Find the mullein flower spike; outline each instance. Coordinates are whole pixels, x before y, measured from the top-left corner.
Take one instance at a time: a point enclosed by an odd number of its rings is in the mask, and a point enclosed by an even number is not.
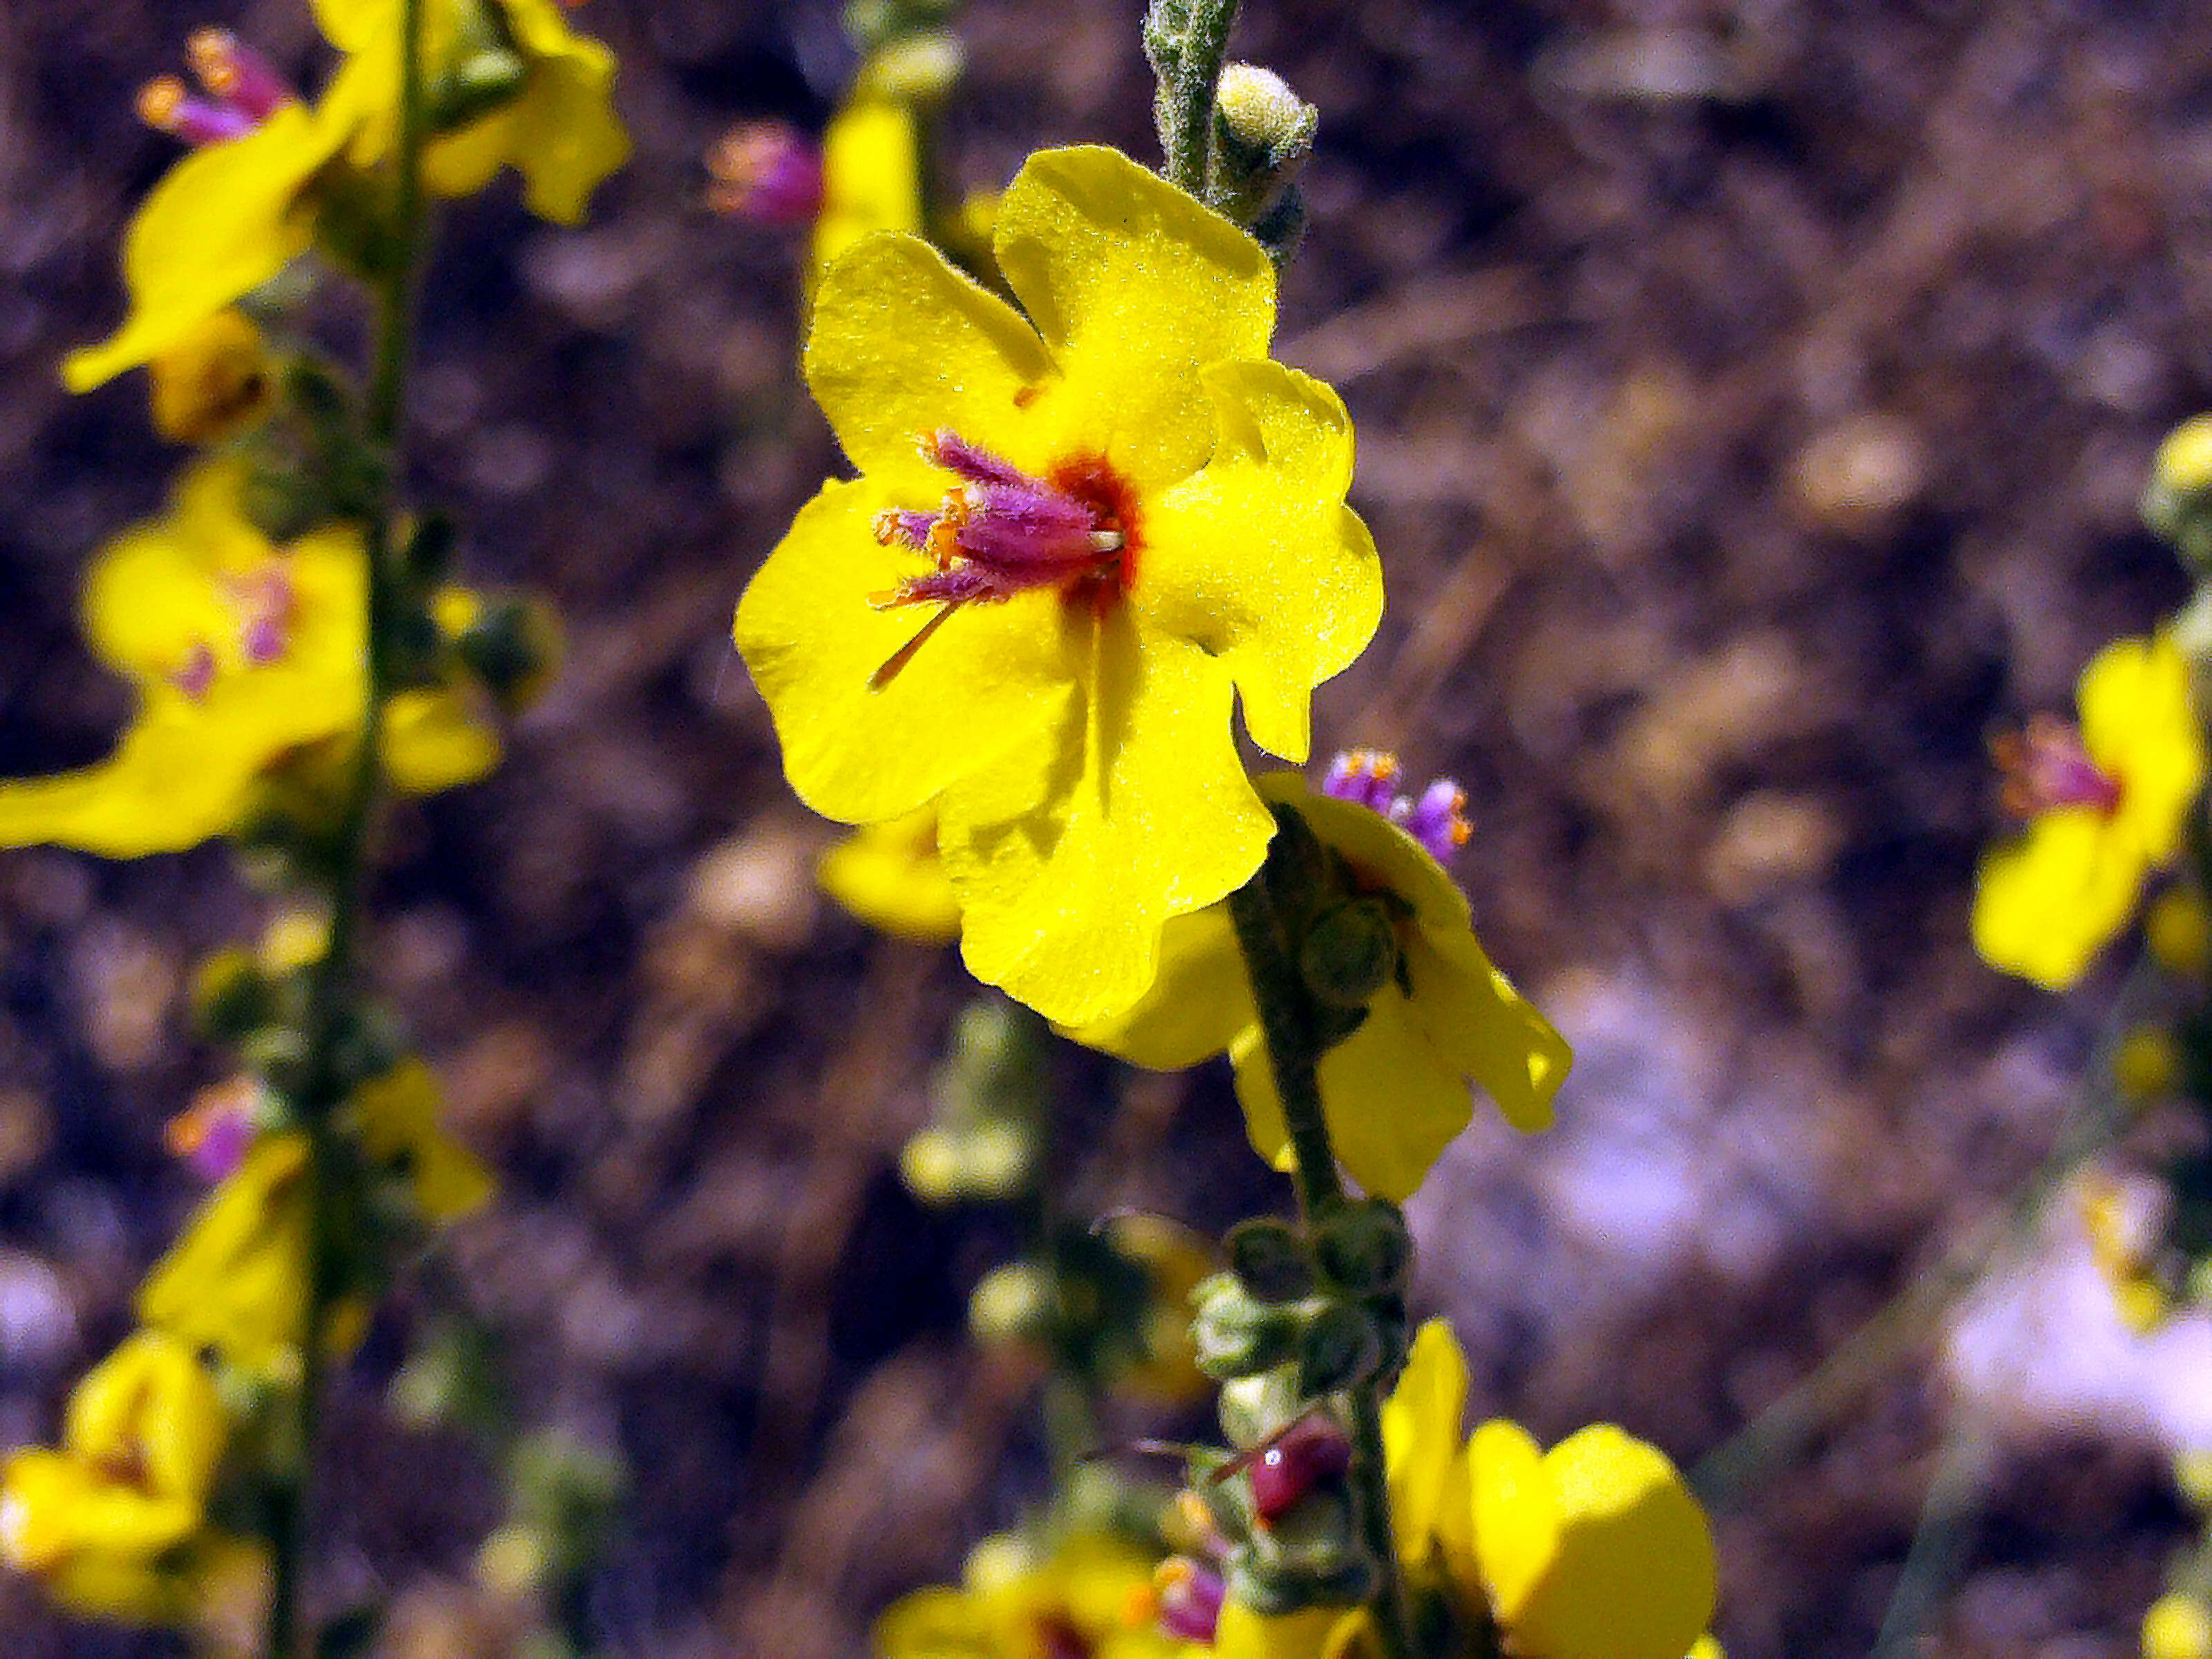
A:
[[[1351,427],[1326,386],[1263,360],[1274,306],[1272,269],[1249,237],[1115,153],[1088,148],[1032,155],[997,214],[995,261],[1029,314],[1015,313],[911,236],[865,237],[823,278],[806,355],[808,378],[860,477],[830,485],[800,515],[741,600],[734,635],[775,718],[793,788],[827,817],[871,823],[935,803],[944,862],[963,909],[963,953],[975,973],[1061,1022],[1085,1023],[1126,1009],[1153,977],[1162,925],[1227,894],[1258,867],[1272,824],[1238,758],[1229,719],[1233,699],[1261,745],[1297,760],[1306,753],[1310,691],[1358,654],[1379,619],[1382,591],[1371,540],[1342,501],[1351,468]]]

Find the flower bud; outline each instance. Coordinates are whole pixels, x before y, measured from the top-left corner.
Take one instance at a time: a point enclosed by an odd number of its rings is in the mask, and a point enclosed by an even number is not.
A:
[[[1242,61],[1225,65],[1217,88],[1216,111],[1218,134],[1225,149],[1234,149],[1235,163],[1242,173],[1266,171],[1279,184],[1310,155],[1320,118],[1316,107],[1303,100],[1279,75],[1262,67]]]
[[[1054,1323],[1054,1297],[1049,1278],[1031,1263],[1019,1262],[1001,1266],[985,1274],[970,1294],[968,1324],[975,1339],[985,1345],[1041,1344],[1048,1339]]]
[[[2150,478],[2141,503],[2143,520],[2151,531],[2174,545],[2189,571],[2200,578],[2212,573],[2212,416],[2201,415],[2182,423],[2166,438],[2154,457]]]
[[[1263,1303],[1291,1302],[1310,1294],[1315,1286],[1314,1259],[1295,1228],[1269,1217],[1243,1220],[1231,1230],[1224,1242],[1231,1270],[1250,1296]]]
[[[530,70],[498,9],[478,0],[463,0],[449,8],[453,41],[449,57],[436,66],[425,90],[428,127],[433,133],[452,133],[515,99],[521,92]]]
[[[933,29],[897,36],[871,55],[854,78],[854,92],[905,104],[936,102],[949,94],[964,70],[964,52],[957,36],[945,30]]]
[[[2146,940],[2155,960],[2171,974],[2194,980],[2203,980],[2212,969],[2212,915],[2209,915],[2202,895],[2191,886],[2177,886],[2160,895],[2149,908],[2145,920]]]
[[[1378,899],[1363,896],[1325,912],[1314,921],[1300,945],[1299,970],[1310,991],[1323,1002],[1340,1008],[1362,1008],[1395,975],[1399,959],[1395,932],[1389,913]]]
[[[276,993],[250,951],[234,945],[216,951],[198,964],[192,982],[190,1000],[193,1027],[210,1042],[224,1044],[238,1043],[255,1030],[277,1018]]]
[[[1338,1286],[1353,1296],[1366,1297],[1395,1294],[1403,1290],[1413,1259],[1413,1242],[1400,1209],[1384,1199],[1370,1198],[1331,1209],[1317,1227],[1314,1252],[1323,1273]]]
[[[2160,1026],[2142,1024],[2124,1032],[2112,1057],[2113,1082],[2123,1097],[2141,1104],[2166,1097],[2179,1086],[2182,1073],[2182,1058],[2173,1033]]]
[[[487,602],[454,639],[455,648],[468,668],[486,687],[501,707],[512,714],[524,712],[536,702],[558,670],[565,642],[558,615],[548,602],[534,596],[512,596]]]
[[[1262,1444],[1310,1409],[1311,1402],[1299,1395],[1294,1368],[1286,1366],[1233,1379],[1221,1386],[1218,1413],[1224,1436],[1232,1446],[1249,1450]]]
[[[1329,1302],[1315,1309],[1298,1336],[1297,1355],[1301,1390],[1309,1399],[1337,1391],[1373,1375],[1380,1367],[1383,1350],[1374,1321],[1364,1310],[1346,1303]]]
[[[1270,1526],[1318,1486],[1338,1480],[1349,1469],[1352,1443],[1342,1428],[1330,1415],[1315,1411],[1292,1423],[1254,1455],[1248,1471],[1255,1516],[1260,1525]]]
[[[1263,1304],[1252,1297],[1232,1274],[1212,1274],[1194,1289],[1193,1335],[1200,1369],[1218,1380],[1233,1379],[1270,1370],[1300,1354],[1305,1304]]]

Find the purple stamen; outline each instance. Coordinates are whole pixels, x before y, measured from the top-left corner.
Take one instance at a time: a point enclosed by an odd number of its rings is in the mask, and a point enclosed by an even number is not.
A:
[[[940,429],[926,437],[919,447],[925,460],[953,471],[973,483],[989,485],[1034,485],[1037,483],[1007,462],[972,444],[949,429]]]
[[[210,647],[204,641],[196,642],[182,663],[167,675],[168,682],[193,704],[203,703],[211,690],[217,673],[217,660]]]
[[[1394,787],[1400,771],[1395,757],[1385,753],[1363,750],[1338,754],[1328,768],[1321,789],[1324,794],[1368,807],[1406,830],[1440,862],[1444,862],[1471,837],[1472,830],[1463,813],[1468,801],[1463,788],[1448,778],[1432,782],[1417,799],[1396,793]]]
[[[297,100],[298,94],[265,58],[227,30],[210,28],[197,33],[187,46],[195,70],[209,90],[257,125],[285,105]]]
[[[715,182],[708,188],[708,203],[714,210],[768,226],[787,227],[810,223],[820,214],[825,192],[820,150],[787,125],[773,121],[755,121],[731,129],[709,153],[706,164]]]
[[[1158,1578],[1158,1621],[1162,1632],[1181,1641],[1210,1643],[1214,1639],[1225,1596],[1225,1581],[1215,1569],[1183,1557],[1176,1557],[1163,1565]]]

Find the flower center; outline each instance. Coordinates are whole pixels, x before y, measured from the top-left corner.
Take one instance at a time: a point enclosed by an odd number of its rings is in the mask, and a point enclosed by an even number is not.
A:
[[[2040,714],[2032,717],[2023,732],[2002,734],[1990,739],[1990,755],[2002,778],[2002,805],[2007,812],[2025,819],[2063,808],[2087,807],[2109,817],[2118,810],[2124,794],[2122,781],[2104,770],[2089,757],[2076,727],[2051,715]]]
[[[879,544],[910,548],[928,556],[934,568],[869,599],[878,609],[933,603],[941,608],[871,679],[872,690],[886,685],[942,622],[963,605],[1002,601],[1031,589],[1048,587],[1102,610],[1121,596],[1133,579],[1137,548],[1135,491],[1103,458],[1085,455],[1061,462],[1045,477],[1033,477],[946,429],[925,437],[921,447],[925,459],[953,473],[961,481],[945,493],[937,511],[893,508],[878,514],[872,528]]]
[[[1395,793],[1401,767],[1395,757],[1382,751],[1358,750],[1340,754],[1331,763],[1322,786],[1323,794],[1363,805],[1406,830],[1442,864],[1472,837],[1472,827],[1465,814],[1468,799],[1463,788],[1449,779],[1436,780],[1417,799]]]
[[[187,59],[204,94],[193,94],[177,76],[162,76],[147,83],[138,94],[137,112],[147,125],[197,147],[225,142],[252,131],[277,109],[299,99],[296,92],[261,54],[240,41],[228,29],[210,27],[196,30],[187,43]]]

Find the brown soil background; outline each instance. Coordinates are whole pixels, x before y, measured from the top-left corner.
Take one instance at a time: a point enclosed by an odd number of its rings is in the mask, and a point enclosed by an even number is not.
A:
[[[2103,996],[2058,1005],[1981,969],[1964,944],[1972,861],[1996,822],[1982,745],[1991,724],[2064,701],[2087,653],[2179,599],[2183,579],[2133,513],[2156,438],[2212,398],[2212,27],[2180,3],[1474,4],[1255,0],[1237,42],[1321,106],[1312,234],[1284,289],[1279,354],[1339,386],[1360,428],[1359,506],[1385,551],[1391,608],[1374,649],[1318,700],[1320,744],[1383,744],[1468,783],[1480,834],[1462,867],[1486,942],[1582,1048],[1555,1143],[1522,1147],[1480,1127],[1422,1204],[1424,1301],[1451,1310],[1474,1351],[1480,1402],[1552,1434],[1609,1416],[1692,1461],[1714,1448],[2010,1194],[2049,1144]],[[1036,1465],[1019,1371],[962,1346],[964,1290],[1008,1245],[989,1218],[922,1212],[890,1173],[965,981],[950,957],[875,940],[811,896],[809,861],[830,833],[793,803],[726,626],[739,587],[837,455],[795,380],[796,249],[698,209],[704,148],[741,115],[819,120],[846,63],[830,7],[595,0],[576,19],[617,46],[637,155],[580,234],[530,222],[506,187],[448,213],[428,295],[412,452],[416,489],[468,526],[470,574],[548,589],[570,620],[571,662],[492,781],[400,813],[378,896],[377,959],[504,1193],[454,1245],[473,1301],[512,1340],[519,1409],[625,1452],[637,1492],[592,1601],[609,1655],[838,1655],[859,1650],[866,1618],[1017,1513]],[[228,21],[295,66],[313,61],[302,7],[47,0],[0,14],[0,772],[28,774],[100,754],[126,704],[76,643],[74,595],[88,551],[156,503],[176,458],[149,438],[137,383],[69,399],[53,364],[118,316],[117,233],[174,147],[132,124],[129,100],[201,21]],[[0,1444],[50,1437],[69,1381],[125,1329],[129,1291],[191,1200],[159,1127],[221,1064],[184,1037],[178,992],[191,963],[258,914],[219,848],[123,867],[43,850],[0,860]],[[1983,1416],[1989,1475],[1939,1614],[1937,1648],[1955,1655],[2122,1655],[2183,1523],[2139,1435],[2094,1419],[2036,1431]],[[1865,1652],[1960,1413],[1918,1364],[1890,1371],[1809,1454],[1723,1507],[1723,1636],[1741,1659]],[[1133,2],[975,0],[963,19],[974,65],[950,131],[963,179],[999,185],[1033,146],[1094,140],[1153,155]],[[1073,1052],[1058,1066],[1081,1192],[1218,1225],[1284,1194],[1247,1152],[1221,1076],[1133,1083]],[[334,1582],[413,1584],[462,1573],[494,1492],[464,1448],[380,1429],[368,1407],[390,1342],[373,1345],[337,1420]],[[13,1581],[0,1602],[10,1656],[155,1654],[162,1642],[61,1626]]]

